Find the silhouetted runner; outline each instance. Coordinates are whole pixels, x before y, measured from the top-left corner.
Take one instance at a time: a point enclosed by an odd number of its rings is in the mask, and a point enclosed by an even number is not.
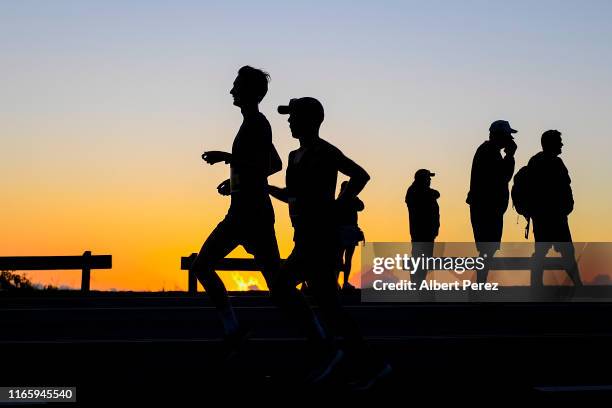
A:
[[[440,197],[440,193],[436,190],[431,188],[431,179],[435,174],[426,169],[418,169],[415,174],[413,183],[408,188],[405,199],[409,212],[409,216],[410,232],[412,244],[412,257],[419,257],[423,255],[426,257],[433,257],[434,241],[437,236],[439,231],[440,221],[439,206],[436,200]],[[428,270],[424,268],[419,268],[413,275],[415,284],[419,285],[426,278]]]
[[[289,274],[296,276],[296,280],[306,280],[327,328],[333,332],[342,334],[345,341],[347,354],[357,362],[361,363],[356,388],[368,388],[391,371],[390,366],[373,357],[368,349],[356,324],[343,308],[340,299],[336,275],[337,258],[339,250],[338,227],[335,208],[355,199],[370,178],[366,171],[347,157],[336,147],[319,137],[319,130],[324,118],[323,106],[315,98],[305,97],[291,100],[288,106],[279,106],[278,111],[282,114],[289,114],[289,124],[293,137],[299,139],[300,148],[290,153],[286,177],[286,188],[270,187],[270,194],[280,200],[288,203],[291,221],[294,228],[294,248],[287,260],[286,267]],[[336,200],[335,195],[338,171],[350,177],[346,187]]]
[[[343,271],[343,290],[353,290],[356,288],[349,283],[349,279],[352,266],[352,260],[356,245],[365,239],[363,232],[358,225],[358,213],[364,209],[364,203],[357,197],[354,198],[337,201],[336,215],[339,226],[340,240],[340,267],[339,271]],[[348,185],[347,181],[341,182],[340,195],[344,194],[345,189]]]
[[[476,245],[481,257],[491,258],[500,247],[503,227],[503,216],[507,208],[509,200],[508,184],[513,175],[515,163],[514,157],[517,147],[512,134],[517,133],[506,120],[497,120],[491,124],[489,131],[489,140],[483,142],[477,150],[472,162],[470,186],[466,202],[470,205],[470,216]],[[477,271],[477,282],[482,283],[486,282],[488,274],[488,262],[485,262],[485,268]],[[505,156],[500,153],[503,148]]]
[[[543,285],[543,261],[548,251],[553,248],[562,255],[568,274],[575,286],[582,286],[578,268],[575,257],[575,252],[568,222],[568,215],[572,212],[574,205],[570,176],[566,167],[559,155],[561,154],[563,145],[560,131],[555,130],[548,130],[542,134],[541,140],[542,150],[529,160],[527,172],[532,196],[529,201],[530,205],[529,213],[533,221],[533,228],[535,240],[534,267],[532,274],[532,285],[537,286]]]
[[[216,151],[205,152],[201,157],[211,165],[222,161],[230,165],[230,178],[219,185],[218,189],[220,194],[232,196],[228,213],[206,240],[191,268],[218,310],[226,333],[226,342],[231,352],[239,348],[249,334],[239,326],[224,285],[214,269],[216,264],[240,244],[253,255],[265,278],[273,300],[296,320],[313,340],[326,341],[325,335],[306,301],[285,274],[280,273],[280,258],[274,228],[274,212],[268,192],[267,176],[281,170],[282,164],[273,145],[271,128],[265,116],[258,110],[258,105],[267,93],[269,76],[263,71],[247,66],[240,69],[230,92],[234,100],[233,104],[240,108],[243,116],[243,122],[234,140],[231,153]]]

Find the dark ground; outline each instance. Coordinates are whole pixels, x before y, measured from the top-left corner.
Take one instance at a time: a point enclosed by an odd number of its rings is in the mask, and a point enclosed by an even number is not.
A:
[[[228,401],[248,400],[269,402],[287,393],[291,403],[313,398],[325,405],[323,397],[348,398],[361,402],[375,400],[435,403],[450,399],[455,402],[506,402],[512,399],[529,399],[559,401],[594,399],[612,402],[612,303],[413,303],[361,304],[358,295],[344,298],[348,308],[360,324],[372,347],[393,365],[393,375],[366,394],[350,392],[341,373],[323,388],[308,388],[301,382],[310,361],[306,352],[306,343],[270,304],[265,294],[255,292],[234,294],[233,300],[239,318],[254,331],[240,358],[225,363],[220,337],[221,328],[206,295],[191,296],[183,293],[92,293],[86,297],[78,293],[58,292],[46,294],[34,293],[27,296],[4,293],[0,298],[1,386],[76,386],[80,406],[98,402],[112,407],[124,401],[133,406],[155,401],[170,406],[209,406],[214,395],[221,395]]]

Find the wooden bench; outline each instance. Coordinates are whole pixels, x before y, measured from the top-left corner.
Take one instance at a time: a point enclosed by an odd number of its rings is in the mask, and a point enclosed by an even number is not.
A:
[[[9,270],[13,271],[24,270],[81,270],[81,292],[90,292],[90,278],[92,269],[112,269],[112,255],[92,255],[90,251],[86,251],[80,256],[32,256],[10,257],[0,257],[0,270]]]

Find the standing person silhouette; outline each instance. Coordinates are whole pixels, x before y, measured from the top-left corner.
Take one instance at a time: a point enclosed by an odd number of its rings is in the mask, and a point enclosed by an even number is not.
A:
[[[574,203],[569,173],[560,156],[563,146],[561,134],[558,130],[546,130],[541,137],[542,151],[533,156],[528,163],[528,173],[531,196],[530,215],[533,221],[533,228],[535,240],[534,267],[532,271],[532,286],[543,286],[543,262],[548,252],[552,247],[562,255],[567,273],[575,286],[583,286],[575,258],[575,252],[568,222],[568,215],[573,211]]]
[[[285,188],[270,186],[270,195],[288,204],[291,221],[294,228],[294,247],[285,265],[288,273],[306,281],[328,330],[341,333],[344,337],[348,356],[367,363],[361,366],[355,388],[366,389],[391,372],[390,366],[374,358],[368,350],[359,328],[342,306],[337,285],[336,269],[339,250],[338,229],[335,208],[355,199],[370,178],[365,170],[346,156],[336,147],[319,137],[319,130],[324,118],[323,105],[311,96],[291,100],[287,106],[279,106],[278,113],[290,115],[288,120],[292,136],[300,141],[300,147],[289,154]],[[338,171],[350,178],[344,190],[336,199],[335,195]]]
[[[409,215],[410,232],[412,244],[412,257],[419,257],[423,255],[426,257],[433,257],[434,241],[437,236],[439,231],[440,221],[439,206],[436,200],[440,197],[440,193],[436,190],[431,188],[431,178],[436,174],[426,169],[418,169],[415,174],[413,182],[407,190],[405,201],[408,207]],[[427,269],[423,267],[415,271],[413,276],[418,288],[422,281],[426,279]]]
[[[365,239],[363,232],[358,225],[358,212],[363,211],[365,207],[363,202],[357,197],[338,201],[337,212],[337,221],[339,225],[340,241],[340,269],[343,273],[343,282],[342,289],[346,291],[350,291],[356,288],[348,282],[352,266],[352,260],[356,245]],[[349,183],[344,180],[341,184],[339,195],[343,195]]]
[[[506,120],[497,120],[490,125],[489,134],[489,139],[481,144],[474,155],[471,171],[470,188],[466,201],[470,206],[470,216],[476,245],[481,257],[490,260],[500,247],[503,227],[503,216],[507,208],[509,200],[508,184],[514,173],[515,162],[514,157],[517,147],[512,134],[517,133]],[[477,281],[484,284],[487,280],[489,266],[485,261],[485,268],[477,271]],[[501,152],[502,148],[505,154],[502,158]]]
[[[219,194],[231,196],[231,203],[227,214],[206,240],[190,269],[203,286],[218,311],[224,328],[226,344],[229,348],[230,355],[237,351],[249,334],[238,323],[224,285],[214,269],[215,265],[240,244],[253,255],[265,278],[273,301],[287,312],[301,324],[311,339],[325,340],[326,336],[306,301],[285,274],[280,273],[280,257],[274,227],[274,212],[268,192],[267,177],[283,168],[272,142],[272,134],[269,122],[259,110],[258,105],[267,93],[269,76],[266,72],[245,65],[239,70],[230,93],[233,97],[233,104],[241,109],[243,121],[233,143],[231,153],[218,151],[207,151],[201,157],[211,165],[222,161],[230,165],[230,178],[218,186]]]

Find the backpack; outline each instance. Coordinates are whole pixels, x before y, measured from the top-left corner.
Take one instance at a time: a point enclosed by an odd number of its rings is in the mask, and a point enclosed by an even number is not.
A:
[[[518,214],[522,215],[528,221],[525,229],[525,238],[528,238],[531,217],[530,215],[532,207],[532,200],[533,194],[528,166],[524,166],[516,173],[513,179],[513,185],[511,190],[511,194],[513,205]]]

